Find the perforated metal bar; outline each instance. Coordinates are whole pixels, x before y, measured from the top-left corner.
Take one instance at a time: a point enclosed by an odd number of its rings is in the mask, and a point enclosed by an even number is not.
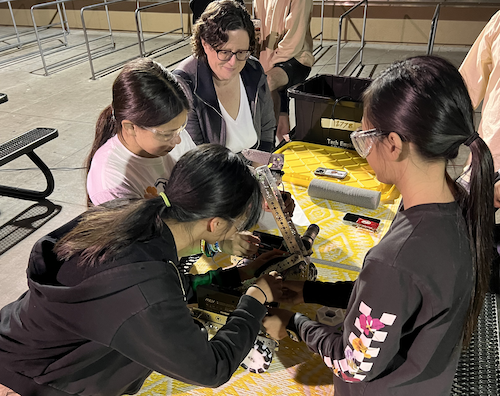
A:
[[[479,317],[477,328],[473,336],[469,347],[466,351],[462,352],[455,376],[451,394],[454,396],[470,396],[474,395],[485,396],[494,396],[499,395],[500,385],[499,333],[497,304],[495,294],[487,293],[482,311]]]

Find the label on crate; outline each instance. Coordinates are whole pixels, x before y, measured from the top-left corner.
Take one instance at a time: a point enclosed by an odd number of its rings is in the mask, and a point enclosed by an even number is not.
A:
[[[325,118],[321,118],[321,127],[325,129],[338,129],[352,132],[361,127],[361,123],[354,121],[338,119]]]

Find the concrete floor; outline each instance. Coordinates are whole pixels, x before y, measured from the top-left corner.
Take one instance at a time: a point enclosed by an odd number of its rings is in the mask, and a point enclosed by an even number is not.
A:
[[[46,62],[51,68],[49,76],[44,76],[38,46],[31,44],[20,50],[1,51],[4,43],[0,41],[0,92],[8,94],[9,101],[0,105],[0,142],[4,142],[35,127],[51,127],[59,129],[59,137],[38,148],[36,152],[51,169],[55,179],[55,189],[48,202],[39,203],[0,196],[0,307],[15,299],[26,290],[25,270],[31,247],[37,239],[75,217],[86,209],[85,180],[83,165],[93,139],[95,122],[101,110],[111,102],[111,85],[119,71],[114,71],[96,80],[92,80],[81,31],[72,31],[69,37],[71,48],[46,56]],[[369,44],[364,51],[364,69],[360,76],[376,75],[392,61],[414,55],[426,54],[426,46]],[[0,184],[44,190],[46,180],[25,155],[0,168]],[[335,45],[322,49],[311,74],[335,74]],[[136,45],[96,60],[95,69],[105,68],[115,63],[138,56],[139,51]],[[468,47],[436,47],[434,53],[448,59],[458,66],[468,51]],[[185,46],[155,59],[172,69],[172,65],[190,54],[190,48],[187,41]],[[117,49],[136,42],[136,33],[115,34]],[[347,60],[355,50],[355,46],[348,45],[342,50],[341,61]],[[11,32],[8,27],[0,27],[0,37]],[[66,67],[61,61],[76,60]],[[168,37],[164,41],[171,41],[176,38]],[[292,126],[294,125],[292,102]]]

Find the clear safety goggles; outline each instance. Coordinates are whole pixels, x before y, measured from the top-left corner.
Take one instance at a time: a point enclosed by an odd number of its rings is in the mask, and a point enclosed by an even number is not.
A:
[[[166,131],[160,130],[155,128],[143,127],[142,128],[149,131],[153,133],[156,139],[163,142],[169,142],[178,137],[185,128],[187,124],[187,122],[179,128],[175,130]]]
[[[362,130],[358,129],[350,134],[350,137],[355,149],[362,158],[366,158],[370,153],[374,143],[377,137],[383,134],[382,132],[376,129]]]

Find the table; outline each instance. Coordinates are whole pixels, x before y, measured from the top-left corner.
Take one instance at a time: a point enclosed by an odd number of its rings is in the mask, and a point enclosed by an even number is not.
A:
[[[285,170],[284,184],[286,189],[292,193],[299,210],[303,211],[308,220],[320,225],[320,233],[316,239],[311,257],[318,270],[318,280],[334,282],[356,279],[362,264],[363,258],[369,248],[375,245],[387,231],[400,203],[400,194],[390,186],[384,185],[375,179],[373,171],[364,160],[351,151],[301,142],[292,142],[282,147],[279,151],[285,155]],[[153,395],[274,395],[334,395],[332,372],[324,364],[319,356],[309,351],[304,343],[296,343],[288,338],[281,341],[268,371],[262,374],[252,374],[240,367],[227,383],[216,389],[204,388],[186,384],[156,373],[150,376],[138,394],[142,396]],[[317,166],[347,170],[350,176],[339,183],[382,191],[382,202],[377,209],[371,210],[326,200],[309,197],[306,187],[291,183],[292,175],[298,179],[312,176]],[[342,218],[347,211],[381,219],[380,229],[376,234],[343,223]],[[203,273],[210,269],[232,265],[231,257],[225,254],[220,254],[212,259],[202,257],[191,269],[191,273]],[[302,312],[313,319],[319,306],[315,304],[302,304],[282,307]],[[266,231],[278,235],[277,227]],[[297,226],[300,233],[304,232],[307,226]],[[263,231],[262,227],[256,227]]]

